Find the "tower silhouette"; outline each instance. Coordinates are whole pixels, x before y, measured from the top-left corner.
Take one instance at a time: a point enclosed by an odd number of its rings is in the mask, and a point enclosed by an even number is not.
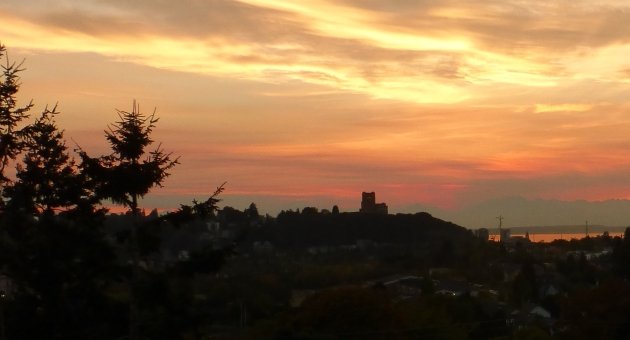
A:
[[[362,196],[361,207],[360,212],[365,213],[369,213],[388,214],[388,206],[384,203],[376,203],[375,192],[362,192]]]

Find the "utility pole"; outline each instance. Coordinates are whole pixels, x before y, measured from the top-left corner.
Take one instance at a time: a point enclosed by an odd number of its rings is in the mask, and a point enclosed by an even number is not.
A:
[[[585,224],[585,237],[588,237],[589,236],[588,225],[588,219]]]
[[[501,214],[500,216],[496,217],[499,221],[499,238],[500,242],[501,242],[505,241],[502,239],[502,223],[504,218]]]

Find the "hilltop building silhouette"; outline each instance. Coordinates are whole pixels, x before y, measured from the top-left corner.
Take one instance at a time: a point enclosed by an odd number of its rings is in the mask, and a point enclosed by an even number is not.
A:
[[[365,213],[388,214],[388,208],[387,204],[383,203],[376,203],[375,194],[374,192],[362,192],[362,199],[360,213]]]

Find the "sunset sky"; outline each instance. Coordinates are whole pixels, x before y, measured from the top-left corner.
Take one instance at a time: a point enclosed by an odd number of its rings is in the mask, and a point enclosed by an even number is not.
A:
[[[19,97],[22,104],[33,98],[37,111],[58,102],[60,126],[64,128],[71,147],[75,142],[95,155],[108,152],[102,130],[117,117],[114,109],[130,109],[134,98],[147,114],[156,108],[160,121],[153,137],[182,159],[165,186],[147,197],[146,207],[172,208],[195,197],[203,198],[226,180],[225,204],[244,209],[253,200],[264,213],[310,205],[328,209],[337,203],[345,211],[359,210],[361,191],[377,191],[377,201],[386,201],[394,212],[412,203],[454,209],[505,196],[520,196],[531,199],[590,200],[630,198],[630,2],[615,0],[489,0],[485,1],[425,0],[240,0],[4,0],[0,2],[0,42],[7,46],[11,60],[26,60]]]

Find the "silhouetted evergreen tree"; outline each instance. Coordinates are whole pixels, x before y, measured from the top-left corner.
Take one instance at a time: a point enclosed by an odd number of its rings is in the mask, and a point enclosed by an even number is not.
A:
[[[8,207],[14,210],[20,210],[25,213],[34,215],[43,214],[53,215],[55,209],[66,209],[78,206],[80,201],[87,196],[87,188],[82,181],[74,161],[68,153],[63,137],[63,132],[58,129],[53,117],[57,114],[55,107],[51,110],[46,109],[36,121],[24,129],[25,135],[25,153],[21,164],[16,165],[16,182],[5,189],[8,200]]]
[[[178,164],[178,160],[172,158],[171,153],[165,153],[159,146],[152,151],[146,150],[153,142],[150,136],[158,120],[154,113],[147,116],[141,113],[139,106],[134,102],[131,112],[118,110],[119,120],[108,128],[104,133],[112,151],[110,155],[93,158],[81,149],[80,153],[83,167],[90,178],[94,181],[97,195],[102,199],[109,199],[128,208],[134,217],[134,221],[131,230],[130,247],[132,271],[130,305],[130,338],[135,339],[139,338],[138,329],[139,312],[136,298],[139,294],[137,286],[139,271],[138,220],[139,213],[138,206],[138,199],[144,197],[154,186],[161,186],[165,178],[169,176],[169,170]]]
[[[155,222],[166,221],[176,226],[180,226],[193,220],[196,218],[205,218],[214,217],[217,210],[217,204],[222,200],[217,197],[224,191],[224,186],[226,183],[221,184],[207,200],[200,202],[195,199],[192,205],[186,205],[182,204],[178,210],[168,213]]]
[[[32,106],[18,107],[15,98],[19,85],[20,65],[10,64],[7,59],[0,80],[0,270],[1,280],[13,288],[8,292],[0,292],[0,338],[8,338],[91,339],[121,338],[129,331],[129,338],[178,338],[188,336],[199,338],[201,325],[208,322],[207,306],[196,299],[194,286],[196,275],[218,271],[231,251],[231,245],[217,251],[209,244],[190,252],[188,259],[164,265],[158,270],[148,267],[140,268],[141,256],[157,250],[161,243],[159,229],[164,225],[179,227],[190,225],[196,228],[215,216],[223,184],[207,200],[183,206],[178,211],[149,219],[139,215],[138,200],[156,186],[160,186],[178,161],[159,147],[147,152],[153,142],[150,136],[158,120],[154,115],[144,116],[134,102],[132,112],[118,111],[120,119],[104,133],[113,153],[99,157],[91,157],[82,149],[77,150],[82,161],[77,165],[69,153],[63,135],[55,122],[56,108],[45,110],[35,122],[22,126]],[[129,208],[133,223],[128,238],[129,252],[118,252],[118,259],[102,228],[106,209],[95,207],[105,199]],[[15,163],[15,180],[8,179],[4,171]],[[0,60],[5,52],[4,47],[0,45]]]
[[[54,122],[55,109],[44,111],[36,121],[23,129],[23,139],[24,157],[16,166],[16,178],[5,190],[8,209],[2,217],[2,232],[0,256],[3,272],[16,288],[6,295],[7,334],[14,338],[79,338],[92,337],[91,333],[98,329],[101,339],[120,335],[120,322],[116,320],[116,304],[107,295],[107,288],[116,277],[115,258],[99,227],[98,217],[100,213],[92,209],[81,209],[90,206],[89,193],[74,162],[69,155],[61,132]]]
[[[145,150],[154,142],[150,136],[158,120],[154,113],[148,116],[141,113],[139,106],[134,102],[131,112],[117,110],[120,119],[104,132],[112,150],[110,155],[94,158],[89,156],[81,149],[80,154],[87,173],[96,183],[97,195],[103,199],[109,199],[116,203],[129,208],[132,213],[138,214],[138,199],[143,197],[154,187],[161,186],[165,178],[169,176],[169,170],[178,164],[178,159],[173,159],[171,153],[165,153],[159,146],[152,151]]]
[[[29,111],[33,105],[31,101],[23,107],[18,106],[16,96],[20,86],[20,81],[19,74],[22,70],[22,65],[11,62],[6,54],[6,49],[4,45],[0,44],[0,59],[4,58],[4,62],[1,66],[0,77],[0,196],[6,184],[10,182],[5,173],[7,167],[10,161],[15,159],[22,149],[22,131],[20,127],[20,123],[29,116]],[[0,210],[4,202],[0,199]]]

